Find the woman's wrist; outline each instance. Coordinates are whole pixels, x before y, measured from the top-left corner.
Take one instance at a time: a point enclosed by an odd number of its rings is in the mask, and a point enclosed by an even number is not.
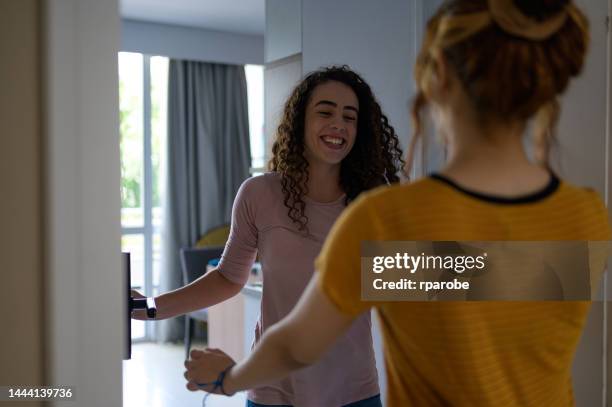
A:
[[[172,316],[169,311],[171,307],[170,305],[171,301],[168,294],[170,293],[166,293],[161,295],[154,297],[157,308],[157,315],[156,319],[161,320],[169,318]]]
[[[229,396],[233,395],[240,390],[237,386],[235,375],[236,371],[235,366],[235,363],[224,370],[223,376],[221,382],[221,391],[224,395]]]

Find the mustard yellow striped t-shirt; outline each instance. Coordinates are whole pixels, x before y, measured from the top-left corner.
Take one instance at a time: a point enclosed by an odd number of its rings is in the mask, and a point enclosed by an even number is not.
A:
[[[553,176],[548,186],[534,194],[514,199],[497,198],[466,190],[444,177],[434,176],[406,185],[378,189],[365,194],[346,210],[334,226],[316,263],[322,290],[343,313],[357,315],[373,306],[377,309],[382,325],[388,381],[389,406],[553,406],[557,407],[574,405],[570,372],[573,357],[589,307],[590,302],[400,302],[370,303],[360,301],[360,243],[365,240],[416,241],[520,240],[527,241],[572,240],[609,240],[610,232],[605,205],[594,191],[571,186]]]

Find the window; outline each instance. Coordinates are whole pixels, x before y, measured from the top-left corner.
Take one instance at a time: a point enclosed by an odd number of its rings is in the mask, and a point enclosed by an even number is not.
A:
[[[161,242],[160,231],[162,220],[161,198],[163,193],[162,177],[167,125],[167,92],[168,58],[134,53],[120,52],[119,56],[121,181],[122,217],[122,250],[131,252],[133,287],[149,295],[158,294],[161,252]],[[141,321],[132,321],[132,333],[134,339],[151,339],[153,335],[152,327]]]
[[[264,95],[263,91],[264,83],[264,73],[263,66],[257,65],[245,65],[245,73],[247,82],[249,125],[251,154],[252,158],[251,163],[251,173],[254,175],[264,172],[266,164],[265,159],[264,122]]]
[[[148,295],[158,295],[161,269],[161,239],[164,160],[166,150],[168,71],[169,59],[165,57],[145,55],[137,53],[119,52],[120,131],[122,222],[122,251],[131,252],[132,287]],[[265,165],[264,159],[263,114],[263,66],[247,65],[245,69],[247,82],[252,174],[260,173]],[[152,323],[132,320],[132,338],[138,340],[154,340],[154,331]]]

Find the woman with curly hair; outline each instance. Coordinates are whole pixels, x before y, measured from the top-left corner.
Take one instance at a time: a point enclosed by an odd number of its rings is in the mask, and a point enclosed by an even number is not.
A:
[[[168,318],[211,306],[238,294],[247,281],[252,265],[257,255],[262,263],[263,289],[260,320],[256,324],[255,343],[259,341],[263,333],[292,310],[313,275],[314,261],[332,225],[346,206],[364,191],[386,184],[399,182],[398,174],[403,164],[398,139],[367,83],[357,74],[345,66],[327,68],[311,73],[297,85],[286,103],[269,164],[271,172],[246,180],[239,190],[234,203],[230,236],[218,267],[191,284],[157,297],[158,319]],[[370,315],[368,311],[357,318],[347,332],[319,362],[288,377],[251,390],[248,394],[248,406],[276,405],[308,407],[381,406],[375,360],[372,345]]]

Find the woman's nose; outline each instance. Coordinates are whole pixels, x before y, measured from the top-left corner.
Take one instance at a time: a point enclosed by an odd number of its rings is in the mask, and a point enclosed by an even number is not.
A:
[[[332,123],[330,127],[334,130],[339,132],[343,132],[347,130],[346,129],[345,126],[336,122],[337,123]]]

